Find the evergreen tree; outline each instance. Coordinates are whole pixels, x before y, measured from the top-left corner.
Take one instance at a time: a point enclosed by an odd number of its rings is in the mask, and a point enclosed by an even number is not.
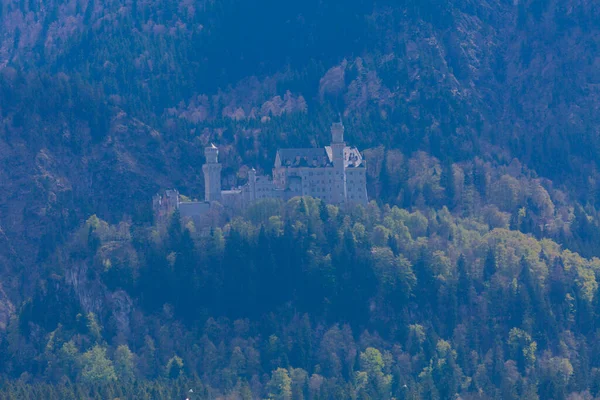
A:
[[[329,219],[329,214],[326,203],[322,200],[320,200],[319,203],[319,214],[320,218],[323,223],[327,223]]]
[[[483,280],[488,282],[495,273],[497,269],[496,260],[494,249],[490,247],[487,252],[485,262],[484,261]]]
[[[165,368],[166,370],[167,377],[171,379],[175,379],[179,377],[183,372],[184,363],[182,359],[176,355],[170,358]]]
[[[452,161],[448,157],[443,165],[441,176],[441,184],[444,189],[446,200],[446,204],[451,208],[453,208],[455,204],[455,197],[456,195],[454,174]]]

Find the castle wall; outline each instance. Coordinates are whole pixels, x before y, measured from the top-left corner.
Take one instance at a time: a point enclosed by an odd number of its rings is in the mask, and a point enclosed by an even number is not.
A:
[[[171,214],[178,208],[179,204],[179,192],[176,190],[166,190],[162,195],[158,194],[153,197],[153,209],[155,222],[159,225],[165,224],[168,220]]]
[[[310,196],[315,198],[319,198],[329,203],[341,203],[345,201],[352,203],[367,204],[368,202],[366,187],[366,168],[362,167],[348,167],[343,169],[331,167],[316,168],[312,167],[280,167],[274,169],[274,175],[278,178],[273,180],[273,187],[286,190],[286,199],[298,196]],[[264,194],[261,198],[268,197]]]
[[[244,193],[242,189],[235,190],[221,191],[221,204],[225,207],[231,209],[240,209],[247,205],[244,200]]]
[[[269,180],[268,177],[262,176],[258,176],[255,182],[255,200],[267,198],[277,198],[281,196],[282,192],[279,190],[277,188],[273,181]]]
[[[189,217],[200,216],[206,213],[210,210],[210,203],[206,202],[182,202],[178,204],[181,217]]]
[[[179,202],[179,193],[175,190],[167,190],[162,196],[158,195],[153,198],[153,205],[157,221],[165,221],[174,210],[179,208],[182,218],[198,219],[209,212],[212,204],[219,203],[230,210],[241,209],[258,200],[269,198],[277,198],[285,201],[297,196],[311,196],[332,204],[358,203],[366,205],[368,201],[366,186],[366,167],[360,151],[355,147],[347,147],[343,139],[344,129],[341,123],[332,124],[332,145],[317,149],[280,149],[277,153],[271,178],[267,176],[257,176],[254,168],[248,171],[248,183],[238,189],[221,191],[221,166],[218,162],[218,149],[213,145],[205,149],[206,164],[202,167],[205,180],[205,202]]]
[[[334,172],[333,168],[308,168],[303,171],[303,195],[322,199],[327,202],[332,202],[333,193],[332,192],[334,177]]]
[[[273,179],[274,185],[280,189],[284,189],[287,185],[287,169],[286,167],[276,166],[273,170]]]
[[[351,203],[365,204],[365,206],[368,202],[366,187],[366,168],[362,168],[346,168],[346,181],[347,197],[347,201]]]
[[[288,182],[287,186],[285,190],[285,200],[288,200],[293,197],[298,196],[302,196],[303,192],[302,185],[303,185],[302,178],[299,174],[291,175],[287,181]]]

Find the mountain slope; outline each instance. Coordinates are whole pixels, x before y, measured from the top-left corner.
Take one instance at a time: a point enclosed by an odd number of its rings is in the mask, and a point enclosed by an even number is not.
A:
[[[205,396],[345,398],[450,398],[457,394],[469,398],[561,398],[598,396],[599,353],[597,341],[600,217],[598,213],[598,66],[599,7],[590,0],[388,1],[221,2],[52,0],[45,2],[0,0],[0,361],[0,374],[26,382],[47,381],[58,385],[65,376],[90,392],[100,382],[118,398],[116,386],[134,377],[162,385],[157,377],[200,376]],[[159,190],[174,187],[191,198],[203,197],[203,147],[213,141],[220,147],[224,188],[244,182],[249,166],[269,173],[277,146],[319,146],[329,143],[329,125],[342,117],[349,142],[363,150],[368,161],[369,207],[343,211],[305,199],[259,206],[204,238],[196,237],[193,226],[171,225],[164,233],[151,226],[150,198]]]

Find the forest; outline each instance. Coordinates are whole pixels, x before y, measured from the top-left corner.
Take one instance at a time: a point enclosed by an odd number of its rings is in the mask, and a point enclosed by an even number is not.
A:
[[[244,0],[197,1],[0,0],[0,400],[43,399],[523,399],[590,400],[600,398],[600,163],[598,46],[600,7],[586,0],[456,1],[447,0],[262,2],[260,7]],[[176,188],[191,199],[203,199],[203,147],[214,142],[220,149],[224,190],[246,182],[249,167],[269,175],[277,147],[321,147],[330,143],[329,125],[342,118],[347,141],[361,150],[367,163],[368,206],[339,208],[308,197],[260,202],[232,216],[217,208],[211,230],[173,216],[164,227],[153,222],[150,198],[160,190]]]
[[[51,271],[37,286],[35,295],[21,307],[18,317],[10,320],[1,348],[1,372],[8,380],[0,398],[80,398],[82,392],[89,398],[178,398],[190,387],[198,398],[263,398],[286,399],[370,398],[423,399],[472,398],[585,399],[600,395],[599,302],[597,276],[600,272],[600,259],[586,259],[546,238],[541,240],[506,228],[493,228],[479,219],[454,217],[445,206],[422,213],[372,202],[367,206],[342,209],[305,196],[282,203],[270,199],[256,204],[223,226],[202,235],[191,221],[184,225],[176,212],[166,227],[121,223],[113,226],[92,215],[50,263],[59,266],[62,260],[77,260],[80,270],[70,277]],[[85,313],[81,305],[102,296],[101,292],[73,294],[73,285],[111,293],[106,300],[115,303],[110,314]],[[122,318],[131,306],[125,299],[136,302],[131,318]]]

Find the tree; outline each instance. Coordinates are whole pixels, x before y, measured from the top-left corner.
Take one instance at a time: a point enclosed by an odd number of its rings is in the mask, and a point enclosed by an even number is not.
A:
[[[251,248],[248,240],[241,231],[234,227],[232,227],[226,242],[222,261],[223,281],[222,294],[221,299],[226,315],[234,318],[250,316],[256,309],[256,286],[254,266],[252,260],[249,256]]]
[[[292,400],[292,381],[290,377],[287,369],[282,368],[278,368],[272,372],[271,378],[267,385],[269,399],[278,400]]]
[[[371,390],[374,398],[385,399],[390,398],[391,394],[391,390],[392,376],[383,372],[385,365],[381,352],[373,347],[370,347],[360,354],[360,361],[361,369],[367,374],[362,376],[364,376],[370,384]]]
[[[65,342],[60,349],[58,353],[58,362],[60,366],[68,378],[69,376],[73,381],[76,377],[77,373],[79,373],[81,368],[81,357],[77,348],[72,340],[68,341],[70,342]]]
[[[408,259],[402,255],[394,256],[393,252],[388,248],[377,248],[372,250],[372,255],[374,263],[374,267],[378,281],[380,295],[383,301],[390,303],[393,308],[398,311],[402,310],[412,295],[413,290],[416,285],[417,281],[412,269],[412,265]]]
[[[115,372],[119,380],[126,382],[133,380],[135,378],[134,365],[134,354],[132,353],[127,345],[120,345],[116,350],[114,356],[114,362]]]
[[[456,202],[456,192],[454,172],[453,166],[452,162],[450,158],[446,158],[442,168],[441,178],[441,182],[440,182],[444,189],[446,201],[450,209],[452,209]]]
[[[308,379],[308,374],[304,369],[300,368],[291,368],[290,371],[291,378],[292,398],[294,400],[303,400],[305,396],[305,392],[307,391]]]
[[[244,374],[246,370],[246,358],[243,353],[240,347],[236,346],[233,350],[231,356],[229,366],[230,364],[230,369],[235,373],[233,374],[239,375]]]
[[[489,281],[491,278],[495,273],[497,268],[496,263],[496,259],[495,254],[493,248],[489,247],[487,252],[485,261],[484,266],[483,274],[483,278],[485,282]]]
[[[435,384],[439,391],[440,397],[444,399],[453,398],[459,391],[463,382],[464,376],[463,372],[456,362],[457,355],[455,350],[453,350],[450,343],[444,340],[438,340],[436,347],[436,354],[434,358],[432,372]]]
[[[117,377],[111,360],[106,357],[106,349],[97,344],[82,355],[82,373],[81,375],[83,380],[88,383],[106,383],[117,380]]]
[[[329,219],[329,212],[327,208],[327,204],[322,200],[320,200],[319,205],[319,215],[322,222],[326,224]]]
[[[487,178],[486,174],[485,167],[477,158],[473,164],[473,182],[475,187],[481,196],[482,198],[486,198],[487,192]]]
[[[525,372],[529,368],[534,366],[536,359],[537,344],[528,333],[518,328],[514,328],[510,330],[509,335],[508,343],[511,353],[511,357],[516,360],[518,366],[521,372]]]
[[[176,209],[170,217],[167,232],[168,247],[173,250],[180,247],[183,236],[183,228],[181,222],[181,217],[179,209]]]
[[[561,357],[550,357],[547,353],[540,361],[540,378],[539,390],[541,398],[564,399],[566,398],[568,384],[573,374],[574,370],[572,365],[569,359]]]
[[[472,280],[468,271],[465,257],[462,253],[457,260],[457,272],[458,276],[457,283],[457,295],[459,304],[465,305],[469,305],[470,296],[472,288]]]
[[[434,400],[440,400],[440,395],[436,387],[435,382],[433,376],[433,369],[431,366],[426,366],[418,375],[419,381],[419,399]]]
[[[88,332],[94,341],[97,343],[101,340],[102,336],[101,335],[101,326],[98,322],[94,313],[91,312],[87,314],[87,322],[86,324]]]
[[[387,244],[392,233],[389,229],[383,226],[379,225],[374,228],[372,236],[372,241],[375,246],[377,246],[381,247],[387,245]]]
[[[175,355],[170,358],[165,368],[167,377],[171,379],[175,379],[179,377],[183,373],[183,369],[184,365],[183,360],[179,356]]]

